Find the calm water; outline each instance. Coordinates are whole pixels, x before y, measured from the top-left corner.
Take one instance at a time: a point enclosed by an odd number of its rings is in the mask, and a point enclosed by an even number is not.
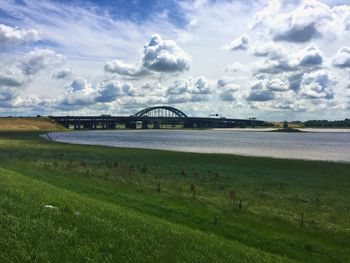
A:
[[[82,144],[105,145],[110,146],[158,149],[208,153],[223,153],[244,155],[265,156],[283,158],[288,158],[307,159],[341,161],[350,162],[350,132],[319,132],[297,133],[284,133],[245,131],[213,130],[156,130],[114,131],[90,131],[59,133],[50,133],[50,137],[54,140],[62,142]]]

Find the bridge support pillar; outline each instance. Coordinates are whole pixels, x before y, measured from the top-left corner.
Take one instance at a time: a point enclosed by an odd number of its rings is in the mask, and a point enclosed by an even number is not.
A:
[[[134,122],[126,122],[125,124],[125,128],[132,129],[136,129],[137,127],[136,123]]]
[[[64,121],[64,125],[63,126],[68,129],[69,129],[69,122],[66,118]]]
[[[92,125],[91,122],[84,122],[83,126],[84,124],[84,129],[92,129]]]
[[[161,127],[160,126],[160,122],[153,122],[153,129],[160,129]]]
[[[74,130],[79,130],[80,128],[80,121],[76,119],[74,121]]]
[[[193,128],[194,127],[194,123],[192,122],[186,122],[183,124],[184,128]]]
[[[109,122],[108,125],[108,129],[115,129],[116,124],[114,123],[116,122]]]
[[[142,124],[142,129],[148,129],[149,122],[147,121],[143,121]]]

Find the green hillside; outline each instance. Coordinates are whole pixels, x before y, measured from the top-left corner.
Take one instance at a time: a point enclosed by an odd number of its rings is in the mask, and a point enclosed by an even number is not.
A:
[[[44,117],[0,117],[0,131],[61,131],[66,130],[65,128],[54,121],[48,118]]]
[[[40,138],[38,132],[0,132],[0,262],[282,262],[286,261],[317,262],[350,262],[350,164],[249,157],[229,155],[181,153],[165,151],[74,145],[50,142]]]

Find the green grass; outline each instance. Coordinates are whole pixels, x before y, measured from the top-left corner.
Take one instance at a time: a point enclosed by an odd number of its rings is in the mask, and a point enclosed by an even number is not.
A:
[[[252,262],[298,261],[305,262],[350,262],[350,164],[236,156],[229,155],[182,153],[165,151],[74,145],[50,142],[40,138],[38,132],[0,132],[0,262]],[[229,199],[229,191],[236,191],[236,203]],[[196,188],[196,200],[192,199],[191,184]],[[304,224],[300,225],[301,213],[304,213]],[[242,200],[242,209],[239,209],[238,200]],[[56,208],[46,208],[45,205],[51,205]],[[160,192],[156,191],[160,183]]]
[[[28,131],[63,131],[68,130],[53,120],[46,117],[0,117],[0,130],[1,132],[8,131],[23,131],[21,132]]]

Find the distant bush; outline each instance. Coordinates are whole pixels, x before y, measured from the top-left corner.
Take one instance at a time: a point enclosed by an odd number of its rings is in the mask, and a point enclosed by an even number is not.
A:
[[[325,120],[310,120],[303,123],[305,127],[325,128],[350,128],[350,119],[346,119],[344,120],[331,121]]]

